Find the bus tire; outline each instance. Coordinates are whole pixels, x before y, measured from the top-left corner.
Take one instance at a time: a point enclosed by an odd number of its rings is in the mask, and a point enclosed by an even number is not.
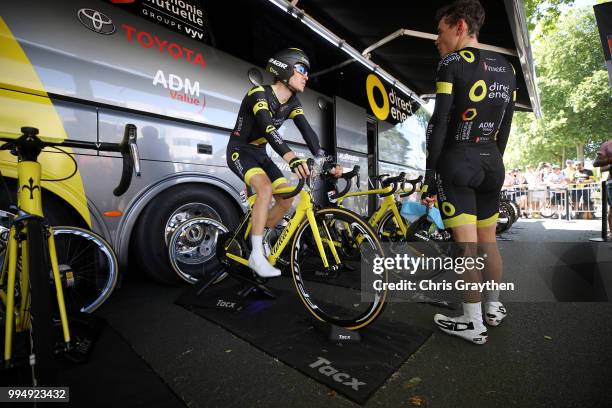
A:
[[[232,230],[239,219],[239,211],[237,205],[217,189],[200,184],[187,184],[171,188],[156,196],[145,208],[139,218],[134,237],[133,246],[134,250],[130,256],[134,257],[141,271],[151,278],[159,283],[176,286],[186,283],[173,270],[170,264],[167,245],[173,232],[180,224],[188,219],[196,217],[207,217],[216,219]],[[204,270],[214,267],[217,260],[216,255],[212,254],[212,258],[203,265]]]

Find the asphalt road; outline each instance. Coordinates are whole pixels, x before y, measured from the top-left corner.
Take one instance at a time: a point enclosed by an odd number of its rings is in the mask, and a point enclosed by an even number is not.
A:
[[[588,238],[598,236],[601,221],[573,221],[525,220],[518,222],[507,237],[512,239],[502,251],[509,279],[533,288],[526,299],[506,303],[509,314],[501,326],[489,329],[489,342],[483,346],[476,346],[436,331],[367,402],[368,407],[410,407],[415,406],[438,407],[509,406],[516,407],[587,407],[612,406],[612,350],[612,305],[606,301],[591,302],[587,300],[606,299],[612,288],[606,274],[612,274],[612,243],[587,244]],[[189,407],[314,407],[318,406],[335,407],[358,405],[238,338],[222,328],[174,304],[183,289],[159,286],[133,274],[97,313],[107,319],[110,324]],[[432,305],[411,303],[393,303],[385,311],[386,315],[435,330],[432,320],[433,314],[446,311]],[[587,280],[596,293],[586,292],[579,302],[559,302],[554,298],[561,293],[551,277],[561,273]],[[540,256],[546,249],[548,256]]]

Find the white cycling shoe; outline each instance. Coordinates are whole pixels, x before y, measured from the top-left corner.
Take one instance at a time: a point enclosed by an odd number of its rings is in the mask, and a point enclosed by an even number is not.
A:
[[[468,317],[464,315],[456,317],[450,317],[440,314],[436,314],[434,317],[434,321],[439,328],[447,334],[456,336],[476,344],[484,344],[487,342],[488,336],[487,330],[482,321],[472,320]]]
[[[250,268],[255,271],[257,275],[263,278],[268,278],[277,277],[281,275],[281,271],[271,265],[265,257],[261,256],[256,256],[251,252],[248,262]]]
[[[493,326],[498,326],[501,322],[507,315],[507,311],[501,302],[485,302],[485,309],[484,313],[485,321],[488,325]]]

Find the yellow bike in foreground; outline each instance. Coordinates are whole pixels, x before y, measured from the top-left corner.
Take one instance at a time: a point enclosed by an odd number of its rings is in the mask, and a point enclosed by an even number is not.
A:
[[[97,143],[71,140],[53,141],[39,139],[37,128],[21,127],[22,134],[19,138],[0,136],[1,150],[8,150],[18,158],[17,206],[9,208],[15,215],[9,218],[8,236],[4,253],[0,278],[0,299],[4,307],[0,316],[4,321],[4,335],[3,360],[6,369],[16,365],[13,350],[14,334],[29,336],[26,347],[34,386],[45,386],[56,385],[58,371],[55,356],[58,352],[52,318],[59,316],[63,337],[59,344],[59,352],[70,350],[74,345],[71,338],[65,298],[65,293],[75,281],[74,271],[60,270],[56,248],[56,235],[43,216],[41,181],[41,164],[36,160],[44,147],[52,147],[61,152],[69,154],[56,146],[120,152],[123,157],[123,173],[120,183],[113,193],[118,196],[129,189],[133,168],[139,176],[138,151],[136,145],[136,126],[127,124],[123,143]],[[97,295],[95,302],[87,305],[97,307],[108,295],[108,288],[104,285],[104,292]],[[75,235],[96,235],[80,229]],[[55,302],[51,301],[53,291],[55,295]]]

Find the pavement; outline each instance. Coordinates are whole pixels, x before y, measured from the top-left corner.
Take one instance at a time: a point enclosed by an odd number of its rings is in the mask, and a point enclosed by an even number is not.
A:
[[[489,328],[489,342],[482,347],[439,333],[431,320],[435,313],[454,313],[428,304],[408,303],[390,303],[384,314],[434,331],[433,335],[410,357],[366,403],[365,407],[471,407],[475,406],[542,407],[597,407],[612,406],[612,323],[612,305],[607,301],[558,302],[559,289],[544,278],[557,271],[569,271],[601,289],[594,298],[587,292],[585,300],[606,299],[610,290],[608,274],[612,274],[612,243],[588,243],[589,238],[600,236],[601,220],[534,220],[518,220],[506,237],[517,243],[514,250],[502,251],[510,280],[526,282],[539,275],[540,286],[549,294],[542,301],[537,293],[528,299],[506,303],[509,314],[500,327]],[[132,270],[129,278],[97,312],[116,330],[188,407],[349,407],[358,405],[249,344],[220,327],[173,303],[185,288],[169,288],[147,281]],[[556,254],[553,260],[541,266],[528,260],[537,258],[543,247]],[[579,257],[568,256],[557,251],[570,251],[581,247]]]

